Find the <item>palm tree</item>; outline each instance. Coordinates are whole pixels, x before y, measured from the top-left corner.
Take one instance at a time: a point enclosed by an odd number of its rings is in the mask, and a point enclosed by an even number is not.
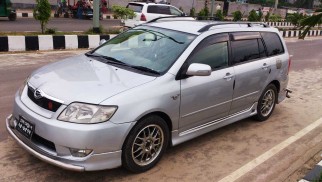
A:
[[[317,25],[320,26],[318,25],[322,24],[322,9],[318,9],[317,11],[316,9],[316,13],[319,13],[317,14],[307,18],[303,19],[300,24],[301,25],[300,29],[304,29],[305,30],[301,33],[300,38],[300,39],[304,39],[307,34],[311,28]]]

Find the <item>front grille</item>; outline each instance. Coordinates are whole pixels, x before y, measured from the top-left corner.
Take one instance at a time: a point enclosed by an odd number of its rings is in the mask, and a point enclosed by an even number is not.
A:
[[[32,136],[31,140],[35,143],[35,144],[40,145],[55,152],[56,152],[55,144],[52,142],[43,138],[35,133]]]
[[[54,101],[44,97],[37,99],[34,97],[35,88],[34,90],[32,87],[28,86],[28,90],[27,94],[28,96],[34,103],[43,108],[53,112],[56,112],[58,109],[62,104],[58,102]]]

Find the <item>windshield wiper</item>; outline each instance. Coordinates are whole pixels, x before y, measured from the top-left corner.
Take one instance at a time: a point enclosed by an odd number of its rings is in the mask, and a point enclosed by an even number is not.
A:
[[[160,75],[160,72],[154,70],[143,66],[138,66],[130,65],[130,67],[138,70],[151,73],[155,74]]]
[[[86,56],[93,57],[103,58],[104,59],[108,61],[105,63],[115,64],[128,67],[138,70],[151,73],[154,74],[160,75],[160,73],[159,72],[149,68],[142,66],[137,66],[125,63],[115,58],[107,56],[91,54],[92,53],[85,53]]]

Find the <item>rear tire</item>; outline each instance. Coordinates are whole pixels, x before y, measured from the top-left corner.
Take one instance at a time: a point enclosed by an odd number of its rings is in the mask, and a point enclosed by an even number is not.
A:
[[[17,16],[16,15],[15,13],[11,13],[8,18],[10,21],[15,21]]]
[[[254,116],[255,119],[259,121],[264,121],[268,119],[273,112],[277,101],[277,90],[275,85],[271,84],[269,84],[265,89],[262,94],[258,101],[257,110],[257,115]]]
[[[123,145],[122,152],[122,165],[127,169],[132,172],[137,173],[143,172],[148,170],[155,166],[161,158],[168,145],[170,133],[167,125],[165,121],[160,117],[156,115],[151,115],[142,119],[133,127]]]

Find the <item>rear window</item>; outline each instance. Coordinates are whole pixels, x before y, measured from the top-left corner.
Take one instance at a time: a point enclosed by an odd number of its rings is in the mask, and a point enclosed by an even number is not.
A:
[[[279,37],[276,33],[268,32],[262,32],[261,35],[265,43],[267,51],[268,56],[272,56],[284,53],[284,49],[281,41]]]
[[[161,14],[166,14],[170,15],[171,14],[170,9],[170,7],[168,6],[164,6],[150,5],[149,7],[148,5],[147,11],[148,13]]]
[[[128,8],[134,11],[134,12],[141,13],[143,8],[143,5],[139,4],[133,4],[131,3],[127,5],[127,9]]]

